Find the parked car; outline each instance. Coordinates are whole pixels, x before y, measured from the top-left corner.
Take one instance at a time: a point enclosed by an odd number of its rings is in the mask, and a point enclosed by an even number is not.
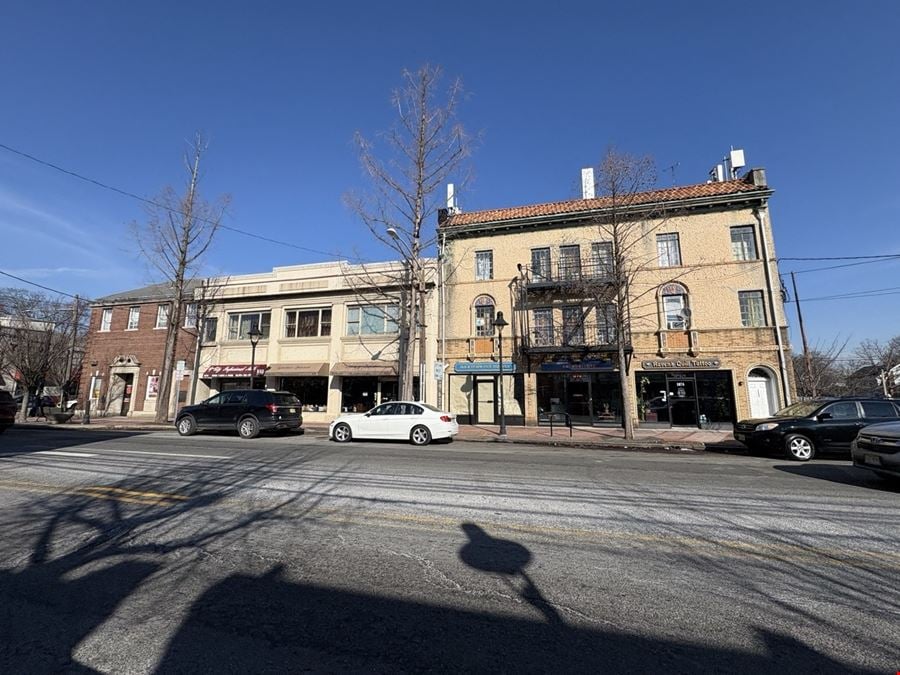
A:
[[[753,451],[764,453],[785,452],[788,458],[798,461],[809,461],[820,451],[835,450],[849,452],[851,444],[861,429],[870,424],[900,420],[900,406],[897,401],[886,399],[852,398],[836,399],[816,399],[795,403],[779,411],[769,418],[741,420],[734,426],[734,437]]]
[[[14,424],[16,414],[18,407],[11,393],[7,391],[0,391],[0,434]]]
[[[452,440],[453,436],[458,435],[459,427],[455,415],[442,411],[431,405],[420,402],[397,401],[382,404],[364,413],[349,413],[341,415],[330,424],[328,437],[338,442],[348,442],[354,439],[403,439],[420,446],[428,444],[433,440],[442,439]]]
[[[258,436],[261,431],[274,430],[299,430],[302,425],[301,403],[293,393],[281,391],[253,390],[248,389],[222,392],[196,405],[186,406],[179,411],[175,423],[180,436],[189,436],[201,430],[234,430],[243,438],[249,439]]]
[[[851,447],[853,462],[855,466],[871,470],[883,478],[900,479],[900,421],[870,425],[862,429],[853,443]]]

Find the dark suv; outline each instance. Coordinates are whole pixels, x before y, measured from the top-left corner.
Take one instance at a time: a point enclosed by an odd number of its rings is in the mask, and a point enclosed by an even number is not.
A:
[[[6,391],[0,391],[0,434],[7,428],[13,425],[17,408],[16,402],[10,392]]]
[[[808,462],[820,450],[841,450],[849,452],[851,444],[863,427],[872,424],[900,420],[900,405],[897,401],[886,399],[854,398],[816,399],[795,403],[779,411],[769,418],[742,420],[734,426],[734,437],[753,451],[764,453],[784,451],[789,459]]]
[[[293,393],[281,391],[253,390],[248,389],[222,392],[199,404],[185,407],[180,410],[175,422],[179,435],[188,436],[199,430],[236,430],[241,437],[249,439],[256,437],[263,430],[299,430],[302,425],[301,403]]]

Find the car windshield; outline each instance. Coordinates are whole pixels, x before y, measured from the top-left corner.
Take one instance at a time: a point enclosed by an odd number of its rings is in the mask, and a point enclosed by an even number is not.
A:
[[[810,415],[823,405],[826,401],[818,400],[812,400],[810,401],[803,401],[792,404],[780,410],[774,414],[774,417],[804,417]]]

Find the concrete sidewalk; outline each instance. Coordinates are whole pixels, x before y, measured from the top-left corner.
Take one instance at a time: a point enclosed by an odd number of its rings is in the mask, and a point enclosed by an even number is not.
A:
[[[548,426],[532,427],[508,426],[506,442],[549,446],[592,447],[610,449],[640,449],[662,451],[740,450],[744,447],[734,440],[731,432],[694,429],[637,429],[635,440],[625,441],[622,430],[617,428],[579,427],[569,428],[556,426],[552,429]],[[64,424],[57,424],[38,418],[15,424],[19,428],[85,430],[136,431],[166,431],[175,433],[174,424],[158,424],[151,420],[124,417],[91,418],[90,424],[83,425],[78,418]],[[500,441],[498,426],[474,425],[461,425],[456,441],[465,442],[483,442]],[[326,436],[327,424],[310,423],[303,426],[309,435]]]

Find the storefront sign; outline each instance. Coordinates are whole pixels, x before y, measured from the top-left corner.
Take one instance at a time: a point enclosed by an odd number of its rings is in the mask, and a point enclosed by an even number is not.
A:
[[[463,361],[454,363],[454,372],[459,373],[499,373],[500,370],[498,362],[488,361],[473,362]],[[516,364],[510,361],[503,361],[503,373],[516,373]]]
[[[716,358],[708,359],[674,359],[646,360],[641,362],[642,368],[646,370],[663,370],[667,369],[680,370],[705,369],[716,369],[720,368],[721,364],[720,360]]]
[[[562,361],[542,363],[539,367],[539,372],[567,372],[590,371],[607,371],[614,370],[614,366],[612,360],[608,359],[585,359],[578,361]]]
[[[203,378],[226,378],[251,377],[251,365],[236,364],[238,365],[214,365],[207,368],[203,375]],[[267,368],[265,364],[255,365],[255,376],[258,377],[265,375]]]

